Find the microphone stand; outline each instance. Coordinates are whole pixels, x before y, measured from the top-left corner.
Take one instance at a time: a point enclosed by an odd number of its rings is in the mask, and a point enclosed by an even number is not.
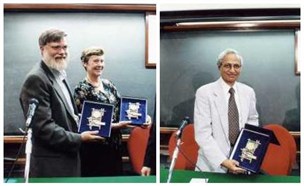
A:
[[[31,127],[28,127],[27,130],[27,139],[25,151],[26,155],[25,169],[24,174],[25,183],[29,183],[29,179],[30,165],[31,156],[32,148],[32,143],[31,138],[32,140],[32,131]]]
[[[181,136],[180,134],[176,136],[177,139],[176,146],[173,153],[172,157],[172,161],[171,162],[168,176],[167,181],[167,183],[170,183],[172,177],[173,171],[173,170],[175,166],[179,151],[179,147],[181,143]]]
[[[25,149],[26,157],[25,167],[24,174],[25,183],[28,183],[29,181],[30,165],[32,149],[32,126],[31,128],[32,117],[34,116],[35,110],[39,103],[39,102],[37,99],[33,98],[29,100],[29,105],[26,122],[25,123],[26,128],[27,140]]]

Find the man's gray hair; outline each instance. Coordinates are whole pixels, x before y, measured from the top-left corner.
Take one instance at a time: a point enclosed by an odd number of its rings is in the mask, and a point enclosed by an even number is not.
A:
[[[58,42],[64,38],[64,37],[68,35],[65,32],[58,29],[50,29],[45,31],[40,35],[39,40],[39,45],[40,47],[44,46],[49,43],[52,42]]]
[[[229,49],[225,49],[223,52],[222,51],[219,55],[217,59],[217,65],[219,68],[222,64],[224,57],[229,54],[235,54],[238,59],[239,60],[241,65],[243,66],[243,59],[241,55],[240,56],[239,52],[233,49],[227,48]]]

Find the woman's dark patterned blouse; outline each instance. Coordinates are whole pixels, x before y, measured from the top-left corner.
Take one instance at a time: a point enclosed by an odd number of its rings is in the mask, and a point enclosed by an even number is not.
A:
[[[84,100],[94,101],[96,102],[100,102],[113,105],[114,107],[113,117],[113,121],[114,123],[119,121],[120,103],[120,95],[117,90],[113,83],[106,79],[101,79],[104,89],[104,91],[96,90],[96,88],[92,85],[85,79],[79,83],[75,88],[74,94],[74,98],[79,113],[81,113],[82,108]],[[119,129],[118,130],[114,129],[116,130],[111,130],[111,137],[107,138],[105,143],[110,145],[114,145],[118,149],[121,143],[121,133]]]

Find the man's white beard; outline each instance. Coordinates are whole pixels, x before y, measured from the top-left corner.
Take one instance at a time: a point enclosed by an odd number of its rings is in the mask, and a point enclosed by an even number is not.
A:
[[[52,57],[47,53],[49,52],[44,52],[43,59],[46,64],[49,68],[55,69],[59,71],[65,70],[67,68],[68,62],[67,56],[64,60],[63,58],[61,59],[56,59],[53,57]]]

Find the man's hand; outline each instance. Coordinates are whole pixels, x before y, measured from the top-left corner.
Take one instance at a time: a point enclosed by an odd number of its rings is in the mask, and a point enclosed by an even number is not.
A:
[[[82,132],[81,135],[81,140],[85,142],[92,141],[104,140],[105,138],[102,137],[97,135],[99,131],[84,131],[86,132]]]
[[[243,174],[247,171],[246,170],[239,167],[237,166],[239,166],[239,162],[235,160],[233,160],[227,159],[223,161],[221,165],[227,168],[230,173],[237,174]]]

